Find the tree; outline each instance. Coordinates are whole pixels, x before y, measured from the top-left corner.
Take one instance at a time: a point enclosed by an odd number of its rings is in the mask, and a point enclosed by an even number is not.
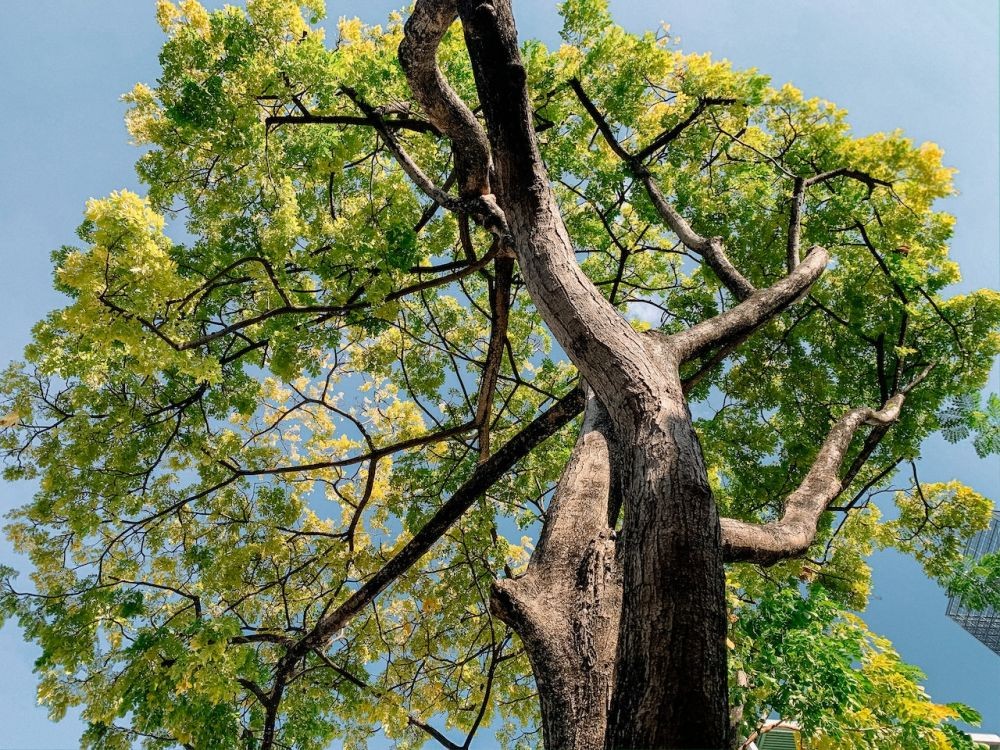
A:
[[[933,208],[952,188],[938,148],[893,133],[853,139],[840,109],[702,56],[683,56],[665,35],[631,36],[613,25],[600,1],[566,0],[562,48],[518,43],[509,0],[422,0],[383,29],[342,20],[332,47],[317,26],[321,3],[261,0],[209,14],[194,0],[157,5],[166,40],[159,84],[129,93],[131,135],[151,148],[137,162],[149,196],[120,193],[88,204],[78,247],[55,252],[56,284],[71,300],[39,325],[24,360],[4,375],[7,476],[40,480],[38,495],[14,516],[9,536],[34,564],[32,592],[9,580],[3,606],[42,647],[40,696],[56,714],[83,704],[90,746],[323,747],[335,736],[358,745],[377,727],[404,746],[428,741],[466,748],[478,729],[495,721],[508,744],[529,746],[538,720],[546,748],[720,748],[740,745],[772,710],[799,721],[816,741],[861,747],[963,747],[963,737],[942,722],[973,714],[929,701],[914,671],[853,615],[867,595],[865,557],[876,544],[910,550],[943,583],[995,598],[990,571],[969,570],[961,542],[988,522],[990,502],[960,484],[912,484],[897,495],[898,517],[883,523],[871,501],[935,428],[979,430],[985,451],[996,416],[973,403],[999,347],[1000,294],[942,295],[958,273],[946,254],[952,219]]]

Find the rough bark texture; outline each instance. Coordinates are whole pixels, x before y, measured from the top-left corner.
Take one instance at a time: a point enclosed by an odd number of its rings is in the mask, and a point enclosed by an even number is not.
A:
[[[616,675],[606,738],[606,747],[724,748],[728,735],[726,674],[724,574],[719,524],[699,447],[682,393],[675,360],[657,368],[640,338],[603,298],[580,270],[538,153],[509,2],[461,2],[460,8],[494,156],[498,201],[507,218],[526,284],[550,327],[605,406],[623,445],[622,481],[625,515],[621,552],[623,587]]]
[[[677,372],[678,360],[655,363],[642,338],[607,302],[580,269],[538,151],[514,22],[509,1],[461,0],[459,7],[493,155],[495,193],[506,220],[525,283],[549,326],[606,409],[618,439],[630,449],[621,452],[625,516],[621,552],[623,587],[616,674],[605,741],[606,747],[724,748],[728,733],[724,577],[720,528],[697,438],[693,430]],[[544,692],[550,676],[536,673]]]
[[[679,378],[673,384],[672,398],[662,400],[658,409],[647,412],[626,444],[632,446],[625,469],[624,524],[621,545],[624,584],[615,690],[606,744],[607,748],[724,748],[727,743],[726,613],[720,527],[700,447],[686,406],[681,398]]]
[[[615,536],[607,521],[606,510],[610,485],[610,423],[603,408],[591,394],[577,443],[548,510],[546,523],[525,575],[515,580],[499,580],[494,588],[490,608],[517,632],[529,655],[539,692],[545,748],[584,750],[603,747],[614,676],[614,664],[621,603],[621,575],[615,556]]]

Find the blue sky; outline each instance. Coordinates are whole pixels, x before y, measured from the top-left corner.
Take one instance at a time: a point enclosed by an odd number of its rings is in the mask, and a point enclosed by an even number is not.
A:
[[[959,195],[942,205],[959,218],[952,251],[967,277],[956,291],[1000,284],[1000,216],[998,7],[994,0],[836,0],[828,3],[805,0],[630,0],[611,3],[617,20],[633,30],[651,28],[666,20],[687,51],[710,51],[743,67],[751,66],[846,108],[858,134],[900,128],[917,141],[933,140],[945,148],[947,164],[957,167]],[[125,187],[140,190],[132,166],[138,152],[128,144],[118,97],[137,81],[155,82],[161,34],[154,20],[154,0],[4,0],[0,40],[0,99],[4,105],[0,141],[0,363],[18,357],[34,322],[61,302],[50,286],[49,251],[73,240],[85,199]],[[912,561],[884,553],[875,560],[875,593],[867,618],[874,629],[892,638],[905,659],[924,668],[930,693],[938,700],[967,702],[984,712],[984,728],[1000,732],[1000,659],[944,617],[945,598]],[[0,632],[0,728],[0,749],[50,750],[76,747],[81,725],[72,718],[51,725],[35,702],[31,666],[36,653],[10,624]],[[995,499],[1000,499],[1000,466],[996,460],[979,461],[968,444],[952,446],[935,439],[925,446],[921,466],[922,481],[962,480]],[[558,26],[554,1],[514,0],[521,33],[554,43]],[[375,23],[404,0],[329,1],[330,16],[357,15]],[[23,502],[26,486],[0,486],[0,512]],[[5,542],[0,542],[0,563],[12,561]]]

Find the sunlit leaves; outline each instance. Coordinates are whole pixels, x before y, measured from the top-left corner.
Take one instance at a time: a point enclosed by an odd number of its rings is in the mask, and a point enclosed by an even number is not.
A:
[[[980,457],[1000,453],[1000,397],[992,393],[981,408],[979,400],[975,394],[963,394],[951,400],[938,416],[943,436],[951,442],[957,442],[972,436],[975,449]]]
[[[920,683],[924,676],[916,668],[904,663],[886,640],[871,633],[857,616],[845,613],[824,594],[822,587],[814,587],[807,597],[792,588],[774,591],[752,608],[737,606],[733,639],[735,664],[748,673],[747,684],[735,692],[748,715],[743,732],[748,735],[758,729],[761,720],[773,712],[785,718],[794,716],[811,747],[874,750],[892,746],[931,750],[963,746],[950,744],[955,733],[941,723],[951,720],[978,722],[978,714],[961,704],[942,705],[931,702]]]
[[[910,491],[895,494],[895,503],[899,512],[898,517],[884,525],[880,532],[882,541],[911,554],[924,568],[928,576],[940,580],[945,580],[961,562],[967,541],[975,534],[986,529],[992,517],[993,503],[970,488],[957,482],[916,485]]]

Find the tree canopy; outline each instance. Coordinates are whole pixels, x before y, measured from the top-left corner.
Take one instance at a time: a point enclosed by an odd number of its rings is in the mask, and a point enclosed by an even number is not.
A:
[[[24,357],[0,378],[5,477],[37,481],[35,497],[12,514],[6,533],[33,565],[29,584],[8,571],[0,607],[41,647],[39,696],[54,718],[82,706],[88,747],[256,748],[270,726],[276,748],[361,747],[379,731],[403,748],[431,743],[466,749],[478,730],[510,748],[541,745],[533,670],[519,639],[489,606],[493,582],[523,574],[571,450],[585,399],[577,372],[543,321],[516,260],[469,201],[472,168],[415,98],[398,58],[405,17],[372,27],[347,18],[323,27],[323,0],[258,0],[208,13],[196,0],[158,1],[157,18],[166,35],[157,85],[138,84],[126,97],[145,197],[124,190],[87,203],[78,243],[53,252],[54,284],[69,300],[37,325]],[[959,482],[920,483],[914,462],[927,435],[976,436],[976,450],[997,453],[1000,405],[978,399],[999,346],[1000,293],[950,294],[960,271],[947,255],[954,219],[934,206],[954,189],[940,149],[895,132],[856,137],[838,107],[708,56],[682,53],[665,30],[635,36],[614,25],[602,0],[564,0],[562,46],[521,43],[537,139],[579,266],[607,301],[644,336],[681,334],[815,262],[818,245],[832,258],[823,274],[768,322],[698,353],[680,370],[716,502],[727,521],[778,522],[835,428],[860,410],[835,471],[837,483],[801,556],[747,554],[728,567],[730,695],[748,738],[772,712],[798,722],[819,748],[964,748],[969,740],[947,722],[976,718],[971,708],[932,702],[913,668],[863,623],[872,550],[892,547],[914,556],[931,578],[981,604],[1000,601],[996,561],[972,565],[962,557],[965,541],[988,525],[993,503]],[[479,116],[476,81],[459,24],[437,48],[438,64],[456,94]],[[895,513],[872,502],[894,492]]]

